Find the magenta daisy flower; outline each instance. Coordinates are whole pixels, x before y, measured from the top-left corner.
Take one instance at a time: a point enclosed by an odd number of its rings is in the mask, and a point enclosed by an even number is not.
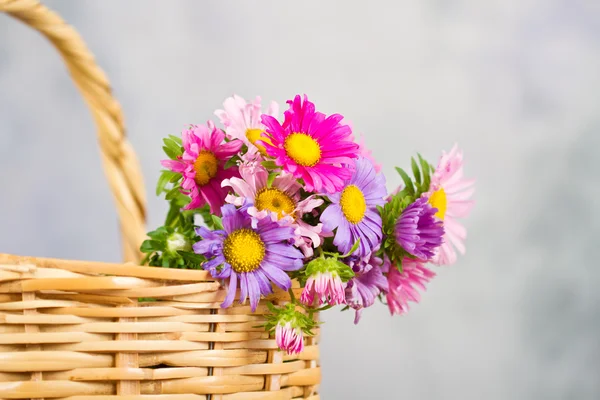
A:
[[[456,144],[448,154],[444,152],[434,173],[431,178],[430,191],[423,196],[428,198],[432,206],[438,210],[435,215],[444,222],[444,242],[438,249],[432,260],[435,265],[450,265],[456,262],[457,256],[455,248],[463,255],[465,251],[466,228],[456,219],[467,217],[474,205],[474,201],[470,199],[474,192],[474,180],[463,178],[463,154]]]
[[[262,122],[266,127],[266,134],[263,134],[262,144],[266,149],[268,155],[275,158],[275,162],[297,178],[303,179],[305,188],[308,192],[321,192],[334,193],[343,187],[346,180],[350,178],[354,169],[354,160],[358,155],[358,145],[351,140],[351,131],[350,127],[341,123],[343,116],[336,114],[328,116],[315,110],[315,106],[305,95],[303,101],[298,94],[294,99],[287,102],[291,107],[284,113],[285,118],[282,125],[273,116],[262,115]]]
[[[272,293],[271,281],[283,290],[288,290],[291,286],[291,281],[286,271],[294,271],[303,267],[303,254],[288,241],[294,238],[294,228],[287,226],[281,226],[276,222],[266,219],[258,221],[256,228],[252,228],[252,217],[243,209],[238,209],[233,205],[227,204],[222,207],[223,218],[222,222],[224,230],[212,231],[204,227],[197,228],[197,234],[204,239],[194,244],[193,248],[196,253],[203,255],[209,260],[203,264],[203,268],[210,271],[212,276],[219,279],[228,279],[228,292],[225,300],[221,306],[225,308],[231,305],[235,297],[237,287],[240,286],[240,304],[249,296],[252,312],[256,309],[261,296]]]
[[[420,295],[418,289],[422,290],[426,290],[426,285],[436,274],[424,266],[424,261],[405,257],[402,262],[402,274],[395,265],[390,265],[390,261],[386,259],[386,266],[389,270],[387,275],[388,281],[388,287],[387,298],[388,306],[392,315],[397,314],[403,314],[409,311],[409,302],[419,303],[420,299]]]
[[[283,172],[274,178],[271,187],[267,185],[269,173],[259,162],[247,162],[241,164],[239,170],[241,178],[236,177],[223,181],[222,186],[228,186],[233,188],[235,194],[231,194],[226,197],[226,201],[237,206],[247,206],[249,214],[258,220],[269,218],[294,227],[296,235],[296,246],[302,249],[307,258],[313,255],[312,247],[318,247],[321,243],[321,237],[322,223],[313,226],[303,221],[302,216],[323,204],[323,200],[310,196],[302,200],[300,192],[301,186],[292,174]]]
[[[395,228],[395,234],[396,240],[400,246],[410,254],[416,257],[424,260],[428,260],[432,258],[436,249],[443,243],[442,238],[444,233],[443,222],[434,217],[438,210],[430,205],[427,198],[421,197],[406,207],[398,219]]]
[[[242,142],[238,140],[223,142],[225,136],[223,132],[215,127],[214,123],[208,120],[208,126],[200,125],[192,125],[189,129],[182,131],[182,141],[184,152],[181,158],[177,160],[162,160],[161,165],[184,176],[181,185],[181,192],[191,197],[191,201],[184,209],[195,209],[209,204],[212,213],[220,216],[220,208],[223,204],[228,191],[221,187],[221,181],[237,176],[237,168],[224,169],[225,162],[240,150]]]
[[[363,309],[372,306],[381,292],[387,292],[388,288],[387,280],[382,271],[383,260],[374,255],[376,249],[369,255],[359,259],[350,261],[349,264],[355,274],[354,278],[348,281],[345,289],[346,304],[355,310],[355,325],[359,322],[361,315]]]
[[[354,173],[346,183],[340,192],[328,196],[332,203],[325,210],[321,216],[324,231],[336,231],[333,243],[343,255],[350,251],[355,242],[360,238],[360,244],[354,255],[361,257],[368,255],[375,248],[379,245],[382,239],[382,222],[381,217],[376,207],[384,204],[384,198],[387,194],[384,175],[376,173],[372,164],[369,160],[360,157],[356,162],[356,169]]]
[[[223,104],[224,109],[215,111],[215,114],[226,128],[226,135],[231,139],[236,139],[240,140],[247,145],[248,149],[247,153],[242,157],[247,160],[253,160],[266,155],[265,148],[261,145],[256,143],[260,138],[265,128],[260,121],[262,113],[261,108],[261,98],[257,96],[254,101],[248,103],[240,96],[235,95],[226,99]],[[271,102],[264,114],[277,118],[279,107],[276,102]]]

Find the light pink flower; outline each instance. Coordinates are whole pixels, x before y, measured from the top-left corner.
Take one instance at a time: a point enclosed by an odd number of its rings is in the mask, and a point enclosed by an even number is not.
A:
[[[388,291],[386,297],[391,314],[403,314],[409,311],[409,302],[419,303],[420,299],[420,294],[418,290],[426,290],[426,285],[436,274],[425,267],[423,261],[404,257],[402,264],[402,274],[395,265],[389,265],[389,260],[385,259],[389,268],[388,275]]]
[[[292,327],[291,322],[286,322],[283,326],[280,322],[276,327],[275,332],[275,337],[278,347],[282,350],[286,351],[288,355],[295,354],[302,352],[304,347],[303,338],[303,333],[301,329]]]
[[[330,305],[346,304],[345,290],[345,286],[340,277],[336,272],[328,271],[323,272],[318,272],[315,274],[308,277],[306,284],[300,297],[301,302],[308,305],[312,305],[316,296],[320,305],[326,303]]]
[[[248,103],[241,97],[237,95],[233,95],[225,100],[223,104],[224,109],[215,110],[215,114],[226,128],[226,135],[231,139],[238,139],[248,146],[248,152],[242,157],[246,160],[260,159],[262,155],[266,155],[264,147],[255,143],[258,139],[265,140],[261,135],[265,128],[260,120],[263,113],[261,109],[261,99],[258,95],[253,102]],[[277,118],[279,107],[276,102],[272,101],[264,114]]]
[[[361,139],[357,142],[359,146],[359,155],[370,160],[372,163],[374,167],[376,172],[378,173],[381,171],[382,167],[375,159],[372,154],[372,151],[366,146],[364,137],[363,133],[362,135],[361,133],[359,137]],[[352,141],[356,141],[354,137],[352,135]]]
[[[463,255],[465,251],[466,228],[456,219],[467,217],[474,205],[474,201],[470,199],[475,191],[473,179],[464,179],[463,174],[463,154],[456,144],[449,153],[443,152],[438,165],[431,179],[430,189],[424,196],[428,197],[432,206],[438,209],[436,216],[444,221],[444,242],[438,249],[432,260],[435,265],[450,265],[456,262],[457,256],[455,248]]]
[[[195,209],[210,204],[211,213],[221,216],[220,208],[223,204],[228,190],[221,188],[221,182],[225,179],[231,178],[238,175],[236,167],[224,169],[225,163],[241,149],[242,142],[238,140],[233,140],[229,142],[224,142],[225,135],[221,130],[216,128],[212,121],[208,121],[207,125],[192,125],[182,132],[183,155],[177,160],[162,160],[161,164],[172,171],[183,174],[181,186],[181,192],[191,197],[191,201],[184,209]]]
[[[322,224],[318,223],[315,227],[301,220],[303,215],[311,212],[322,204],[323,200],[310,196],[301,201],[300,193],[301,185],[290,173],[282,172],[274,178],[272,185],[268,188],[268,171],[257,161],[242,162],[239,168],[241,178],[236,177],[222,181],[222,187],[231,187],[235,193],[226,196],[226,202],[239,206],[248,205],[248,213],[256,219],[270,218],[274,221],[279,220],[281,224],[294,226],[297,235],[296,246],[302,250],[307,258],[313,255],[312,246],[317,247],[321,245],[321,236]]]

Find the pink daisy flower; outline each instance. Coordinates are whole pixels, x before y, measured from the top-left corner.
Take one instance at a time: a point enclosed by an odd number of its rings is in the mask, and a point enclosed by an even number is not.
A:
[[[255,142],[260,139],[266,140],[260,137],[265,128],[260,121],[262,113],[261,108],[261,99],[258,95],[252,103],[247,103],[242,97],[235,95],[226,99],[223,104],[224,109],[215,110],[215,114],[226,128],[226,135],[231,139],[236,139],[240,140],[249,147],[247,152],[244,156],[244,159],[253,160],[266,155],[265,148],[261,145]],[[272,101],[264,114],[274,117],[278,117],[279,105]]]
[[[316,295],[319,305],[325,304],[333,305],[342,304],[346,304],[345,291],[345,285],[339,275],[336,271],[320,271],[308,277],[306,284],[300,297],[300,301],[307,305],[312,305]]]
[[[181,192],[191,197],[191,201],[184,209],[195,209],[209,204],[212,213],[218,216],[222,215],[220,209],[224,202],[228,191],[221,187],[221,181],[238,175],[237,168],[224,169],[225,162],[240,150],[242,142],[238,140],[233,140],[229,142],[223,142],[225,135],[221,130],[216,128],[212,121],[208,121],[206,125],[192,125],[182,132],[182,141],[184,152],[181,158],[177,160],[162,160],[161,164],[172,171],[182,174]]]
[[[302,201],[300,192],[301,186],[293,175],[283,172],[275,177],[269,188],[267,184],[269,172],[258,162],[246,162],[241,164],[239,170],[241,178],[235,177],[222,181],[222,187],[232,187],[234,193],[226,197],[226,202],[240,207],[244,205],[248,206],[248,214],[259,220],[266,218],[294,227],[297,238],[295,245],[301,249],[307,258],[313,255],[312,247],[318,247],[321,243],[322,222],[313,227],[302,220],[303,214],[311,212],[322,204],[323,200],[310,196]]]
[[[395,265],[390,265],[389,260],[385,260],[389,269],[387,277],[388,279],[388,291],[386,296],[389,309],[392,315],[397,314],[403,314],[409,311],[409,302],[419,303],[420,299],[420,293],[417,289],[426,290],[426,285],[436,274],[424,266],[424,261],[409,258],[405,257],[402,262],[403,271],[400,273]]]
[[[381,171],[382,167],[375,159],[372,154],[372,151],[366,146],[365,142],[364,135],[360,134],[360,141],[358,141],[359,151],[359,155],[371,161],[374,167],[376,172],[378,173]],[[354,137],[352,135],[352,140],[355,141]]]
[[[315,110],[315,106],[305,95],[303,101],[298,94],[294,99],[287,102],[290,107],[284,114],[285,118],[282,125],[273,116],[262,115],[262,122],[266,128],[265,139],[261,140],[261,144],[265,146],[267,154],[286,171],[303,180],[307,191],[334,193],[342,189],[345,181],[351,177],[354,169],[354,159],[358,157],[358,145],[352,141],[350,126],[341,123],[343,116],[336,114],[328,116]]]
[[[293,327],[290,322],[286,322],[277,324],[275,331],[275,336],[276,342],[278,346],[281,350],[286,351],[288,355],[301,353],[304,347],[303,338],[303,333],[301,329],[297,327]]]
[[[432,260],[435,265],[450,265],[456,262],[457,256],[455,248],[463,255],[465,251],[466,228],[456,219],[467,217],[474,205],[474,201],[470,199],[474,192],[474,180],[463,178],[463,154],[456,144],[449,153],[443,152],[438,165],[431,179],[430,189],[424,196],[429,198],[430,204],[438,210],[435,216],[444,221],[444,241],[438,249]]]

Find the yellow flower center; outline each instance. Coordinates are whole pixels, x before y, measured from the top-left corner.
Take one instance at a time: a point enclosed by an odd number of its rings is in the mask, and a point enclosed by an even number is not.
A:
[[[218,161],[216,157],[212,152],[204,150],[200,152],[197,158],[194,163],[195,177],[195,181],[199,186],[203,186],[207,184],[212,178],[216,176],[218,167]]]
[[[343,213],[347,220],[353,224],[360,222],[364,217],[367,207],[365,197],[359,188],[354,185],[349,185],[342,191],[340,199],[340,205]]]
[[[296,207],[294,200],[284,192],[276,188],[263,188],[257,194],[255,200],[255,205],[257,209],[261,211],[266,209],[278,213],[278,218],[282,218],[285,215],[291,215]]]
[[[223,253],[226,260],[231,266],[234,271],[238,273],[245,273],[254,271],[258,268],[265,255],[265,246],[259,235],[255,232],[249,229],[244,228],[235,231],[228,235],[223,244]]]
[[[437,217],[442,220],[444,220],[445,215],[447,207],[447,197],[443,188],[436,191],[430,196],[429,201],[432,207],[436,208],[438,210],[435,215]]]
[[[263,132],[263,130],[259,129],[247,129],[246,132],[246,136],[249,141],[255,146],[256,146],[259,151],[262,155],[267,155],[265,147],[256,143],[256,141],[260,140],[267,143],[272,144],[272,143],[268,138],[262,137],[260,136]]]
[[[291,133],[285,140],[284,147],[288,156],[298,164],[304,166],[309,166],[311,167],[317,164],[321,158],[321,150],[317,141],[307,134],[301,133]]]

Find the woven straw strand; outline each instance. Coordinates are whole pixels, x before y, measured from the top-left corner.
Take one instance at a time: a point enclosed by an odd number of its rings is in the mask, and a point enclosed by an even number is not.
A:
[[[94,58],[77,32],[59,16],[35,0],[0,0],[0,12],[5,12],[40,32],[55,46],[63,58],[70,74],[85,100],[95,120],[104,169],[116,203],[123,237],[124,260],[136,262],[140,259],[139,246],[145,237],[145,193],[139,163],[133,150],[126,138],[120,105],[113,97],[107,77],[96,63]]]

